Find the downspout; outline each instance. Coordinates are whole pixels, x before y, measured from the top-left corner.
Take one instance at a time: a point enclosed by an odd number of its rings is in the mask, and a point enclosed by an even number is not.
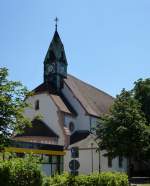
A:
[[[89,116],[90,118],[89,117],[90,121],[90,131],[91,133],[92,124],[92,120],[91,116]]]
[[[93,174],[93,143],[91,143],[91,171]]]

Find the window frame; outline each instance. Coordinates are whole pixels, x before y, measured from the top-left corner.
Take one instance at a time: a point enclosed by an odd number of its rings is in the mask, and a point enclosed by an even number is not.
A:
[[[39,100],[36,100],[35,103],[35,110],[39,110],[40,109],[39,104]]]

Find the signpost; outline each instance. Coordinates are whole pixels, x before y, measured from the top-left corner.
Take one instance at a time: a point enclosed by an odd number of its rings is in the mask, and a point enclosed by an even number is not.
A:
[[[69,163],[69,167],[71,171],[71,174],[76,175],[78,175],[78,171],[77,170],[79,169],[80,165],[79,161],[74,158],[78,158],[79,156],[79,151],[78,147],[72,147],[71,150],[71,157],[73,158]]]
[[[69,168],[72,170],[78,170],[80,166],[80,165],[79,161],[78,161],[74,159],[70,161],[69,164]]]
[[[79,148],[77,147],[72,147],[71,150],[71,157],[74,158],[78,158],[79,156]]]
[[[80,165],[79,161],[74,159],[69,162],[69,167],[71,171],[71,174],[76,175],[78,174],[78,171],[77,170],[79,169]]]

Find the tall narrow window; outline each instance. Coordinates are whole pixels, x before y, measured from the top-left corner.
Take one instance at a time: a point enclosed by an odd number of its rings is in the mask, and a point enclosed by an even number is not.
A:
[[[73,122],[70,122],[69,125],[69,129],[72,133],[74,131],[75,127]]]
[[[35,103],[35,110],[39,110],[39,100],[36,100]]]
[[[120,155],[118,159],[119,167],[120,168],[122,168],[123,164],[123,157],[121,156]]]
[[[110,156],[108,156],[108,167],[112,167],[112,157]]]

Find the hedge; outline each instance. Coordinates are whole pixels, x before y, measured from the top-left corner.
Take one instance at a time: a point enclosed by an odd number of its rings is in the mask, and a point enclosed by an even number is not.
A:
[[[39,167],[38,166],[38,165],[34,159],[35,158],[29,157],[27,158],[15,158],[8,160],[0,161],[0,185],[3,186],[41,186],[42,184],[42,175]]]
[[[128,179],[127,175],[123,173],[108,172],[104,172],[100,174],[96,173],[88,175],[80,175],[75,177],[70,175],[66,173],[62,175],[56,175],[53,177],[45,177],[43,184],[43,186],[128,186]]]
[[[103,172],[99,174],[98,173],[94,173],[89,175],[85,175],[73,176],[67,173],[65,173],[61,175],[56,175],[52,177],[47,177],[42,175],[39,167],[37,163],[37,160],[32,157],[29,157],[25,158],[13,158],[9,160],[3,160],[5,161],[0,160],[0,186],[128,186],[128,179],[127,175],[123,173],[111,172]]]

